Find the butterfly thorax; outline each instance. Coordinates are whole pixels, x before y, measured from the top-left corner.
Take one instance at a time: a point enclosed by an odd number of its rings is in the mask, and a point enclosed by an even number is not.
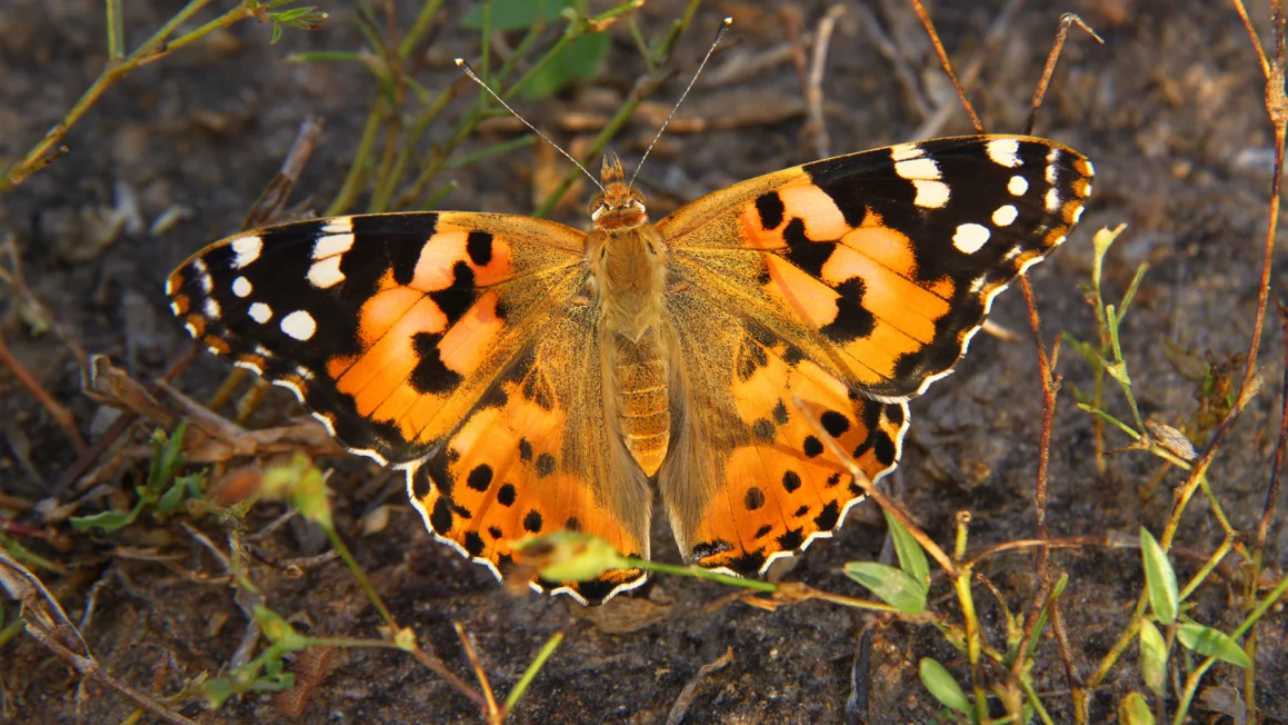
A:
[[[604,363],[619,431],[628,451],[647,475],[653,475],[660,466],[668,448],[670,428],[667,351],[661,325],[666,279],[665,244],[659,231],[648,221],[642,196],[624,183],[620,163],[612,156],[605,157],[603,175],[604,192],[593,199],[590,208],[594,229],[587,239],[587,256],[603,339]]]

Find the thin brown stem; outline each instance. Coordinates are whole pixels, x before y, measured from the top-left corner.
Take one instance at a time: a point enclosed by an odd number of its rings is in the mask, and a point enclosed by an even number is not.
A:
[[[823,115],[823,95],[822,84],[825,73],[828,49],[837,21],[845,12],[845,5],[836,5],[831,7],[819,23],[815,38],[809,73],[806,78],[805,96],[808,121],[804,132],[811,138],[815,155],[821,158],[831,156],[830,141]]]
[[[1048,55],[1044,69],[1032,99],[1030,113],[1024,128],[1024,134],[1032,134],[1035,127],[1038,113],[1068,34],[1071,25],[1076,24],[1088,33],[1099,42],[1103,44],[1104,40],[1082,21],[1080,17],[1072,13],[1065,13],[1061,18],[1054,43]]]
[[[284,159],[277,173],[253,205],[244,219],[242,226],[243,231],[263,226],[273,220],[285,204],[294,186],[298,181],[320,138],[324,123],[320,117],[308,116],[300,125],[296,138]]]
[[[454,622],[453,624],[473,670],[480,684],[485,702],[486,711],[489,722],[499,722],[501,717],[501,711],[496,700],[491,686],[476,649],[463,625],[459,622]]]
[[[1252,46],[1257,55],[1264,76],[1268,78],[1272,75],[1269,61],[1262,47],[1256,30],[1247,12],[1242,0],[1232,0],[1233,4],[1243,23],[1247,32]]]
[[[44,387],[11,352],[2,334],[0,334],[0,366],[7,367],[18,381],[50,415],[58,426],[68,435],[78,455],[83,455],[89,448],[80,433],[74,416],[69,409],[52,397]]]
[[[1280,426],[1262,514],[1257,527],[1254,547],[1259,550],[1263,549],[1268,535],[1269,526],[1275,514],[1280,484],[1279,480],[1285,455],[1285,450],[1288,446],[1288,312],[1276,294],[1276,308],[1284,338],[1285,362],[1281,397]]]
[[[62,646],[51,633],[46,632],[40,627],[29,622],[25,631],[58,657],[66,662],[80,675],[93,680],[133,702],[144,710],[162,720],[173,725],[197,725],[194,721],[165,707],[152,698],[126,685],[101,668],[96,658],[79,655]]]
[[[1272,5],[1276,39],[1276,60],[1267,66],[1266,108],[1273,127],[1275,143],[1275,160],[1270,192],[1267,230],[1263,247],[1262,271],[1253,329],[1243,377],[1235,404],[1221,422],[1203,453],[1193,465],[1185,482],[1177,491],[1175,504],[1160,541],[1165,550],[1169,548],[1179,525],[1180,518],[1193,494],[1203,482],[1206,473],[1229,433],[1241,415],[1255,389],[1257,362],[1268,304],[1272,266],[1280,208],[1280,198],[1286,136],[1288,132],[1288,100],[1284,88],[1284,17],[1282,0],[1273,0]],[[1265,56],[1253,32],[1253,44],[1259,55]],[[1246,15],[1238,0],[1234,0],[1242,15]]]
[[[984,128],[966,94],[964,89],[952,67],[951,62],[929,15],[920,0],[911,0],[912,5],[931,41],[943,69],[953,85],[977,133],[984,133]]]

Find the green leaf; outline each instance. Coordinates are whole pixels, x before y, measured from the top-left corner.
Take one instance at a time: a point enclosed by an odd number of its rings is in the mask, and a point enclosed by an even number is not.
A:
[[[573,0],[537,0],[491,0],[491,23],[493,28],[506,31],[526,29],[540,22],[547,23],[559,18],[563,10],[574,6]],[[474,5],[462,20],[462,27],[472,30],[482,30],[483,1]]]
[[[887,512],[883,511],[902,570],[925,587],[929,587],[929,568],[926,556],[920,545],[906,528]]]
[[[516,547],[529,563],[538,568],[540,575],[547,580],[558,582],[590,580],[609,570],[627,568],[629,564],[608,541],[594,535],[565,531],[559,531],[544,536],[529,538],[519,542]]]
[[[576,38],[566,45],[548,64],[542,71],[529,79],[519,93],[528,100],[545,97],[555,93],[570,82],[577,79],[588,80],[595,78],[598,74],[601,61],[606,57],[609,47],[609,36],[605,33],[587,33]]]
[[[274,645],[284,651],[300,651],[306,649],[310,644],[308,638],[298,632],[282,617],[272,610],[262,605],[256,605],[253,610],[253,617],[260,626],[266,638]]]
[[[1050,592],[1047,600],[1040,609],[1034,631],[1038,636],[1031,640],[1029,652],[1026,656],[1030,656],[1033,651],[1032,647],[1036,644],[1041,634],[1045,631],[1049,616],[1050,604],[1060,597],[1067,587],[1069,580],[1069,575],[1066,573],[1062,573]]]
[[[919,666],[919,672],[922,683],[933,696],[942,704],[962,714],[970,715],[971,711],[970,703],[962,688],[947,670],[935,660],[930,658],[921,658]]]
[[[1183,645],[1201,655],[1215,657],[1220,660],[1244,668],[1251,667],[1251,662],[1247,654],[1237,642],[1221,631],[1195,623],[1184,623],[1178,628],[1177,637]]]
[[[1116,380],[1121,386],[1129,388],[1133,385],[1125,362],[1115,362],[1101,361],[1106,372]]]
[[[71,517],[70,522],[77,531],[86,531],[92,528],[97,528],[106,533],[113,533],[132,523],[137,518],[145,503],[140,499],[131,511],[127,513],[111,510],[83,517]]]
[[[1082,341],[1066,332],[1062,332],[1061,336],[1064,344],[1071,346],[1081,354],[1093,370],[1102,367],[1104,363],[1098,350],[1090,344]]]
[[[268,499],[289,500],[305,518],[318,524],[329,531],[333,528],[331,513],[327,496],[324,473],[312,464],[308,457],[299,452],[287,463],[271,466],[264,473],[261,490],[263,497]]]
[[[201,496],[201,484],[204,478],[203,473],[175,477],[172,485],[160,498],[156,504],[157,511],[163,513],[171,513],[184,499],[186,494],[195,498]]]
[[[1120,309],[1117,319],[1120,323],[1125,316],[1138,290],[1140,284],[1149,268],[1148,262],[1142,262],[1138,267],[1135,275],[1127,291],[1124,295],[1119,305]]]
[[[917,614],[925,611],[928,587],[902,570],[873,562],[848,562],[844,567],[845,574],[870,590],[876,596],[886,603],[906,614]]]
[[[1161,623],[1171,625],[1176,619],[1179,607],[1179,594],[1176,576],[1165,552],[1148,530],[1141,527],[1141,549],[1148,593],[1153,612]]]
[[[282,26],[288,26],[303,30],[316,30],[329,18],[328,14],[318,10],[316,6],[308,6],[269,13],[268,19],[274,23],[273,38],[272,43],[276,43],[281,36]]]
[[[159,494],[165,486],[174,476],[175,471],[184,463],[182,449],[183,441],[188,421],[184,419],[178,423],[172,435],[167,436],[165,432],[159,429],[154,432],[151,439],[154,449],[154,456],[151,463],[147,480],[147,490],[154,494]]]
[[[1140,657],[1139,663],[1142,680],[1157,696],[1162,697],[1164,693],[1166,667],[1169,654],[1167,645],[1162,635],[1152,622],[1142,618],[1139,635]]]
[[[1131,692],[1120,701],[1118,709],[1118,721],[1124,725],[1154,725],[1156,721],[1152,712],[1144,697],[1136,692]]]

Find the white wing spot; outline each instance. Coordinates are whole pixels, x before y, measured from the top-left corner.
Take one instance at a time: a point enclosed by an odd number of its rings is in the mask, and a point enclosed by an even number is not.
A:
[[[971,223],[958,225],[953,238],[954,246],[961,252],[967,254],[973,254],[985,245],[990,237],[990,231],[982,225]]]
[[[891,156],[893,161],[898,162],[918,158],[923,156],[923,151],[919,145],[914,143],[898,144],[890,148]]]
[[[353,228],[352,216],[339,216],[326,219],[323,231],[329,234],[344,233],[351,233]]]
[[[1020,166],[1021,162],[1018,156],[1019,144],[1016,139],[996,139],[986,142],[985,146],[986,154],[996,164],[1009,168],[1015,168]]]
[[[297,365],[294,372],[301,378],[307,381],[312,381],[315,377],[314,373],[309,369],[301,365]]]
[[[234,281],[232,285],[232,289],[235,295],[242,298],[248,297],[252,293],[253,288],[250,282],[244,277],[239,276]]]
[[[267,323],[273,316],[272,310],[268,305],[261,302],[255,302],[250,305],[248,312],[249,316],[258,323],[263,324]]]
[[[340,270],[340,263],[343,256],[336,255],[318,261],[310,266],[307,277],[311,285],[316,288],[328,289],[343,281],[346,277]]]
[[[1088,176],[1094,176],[1095,173],[1093,163],[1089,160],[1083,159],[1082,162],[1085,168],[1085,174]]]
[[[1018,211],[1016,207],[1008,204],[997,209],[992,216],[992,221],[995,226],[1002,227],[1008,226],[1015,221],[1018,215]]]
[[[232,264],[234,268],[241,269],[256,261],[262,252],[263,242],[261,237],[252,235],[236,239],[231,243],[235,256]]]
[[[1075,225],[1079,222],[1085,207],[1079,206],[1074,210],[1072,220]]]
[[[198,281],[204,293],[209,294],[213,291],[213,279],[209,273],[209,269],[204,260],[198,258],[193,260],[193,267],[196,271],[198,275]]]
[[[910,160],[897,161],[894,166],[897,175],[905,179],[915,179],[936,180],[941,178],[941,173],[937,163],[932,159],[924,157]]]
[[[185,322],[184,326],[186,330],[192,338],[197,338],[198,336],[197,330],[193,324],[189,322]]]
[[[306,341],[312,337],[316,330],[316,320],[307,312],[300,309],[285,316],[280,323],[281,330],[287,335],[297,340]]]
[[[175,316],[180,316],[182,313],[178,304],[174,302],[170,302],[170,308]]]
[[[1051,164],[1046,167],[1044,174],[1044,177],[1047,183],[1054,185],[1058,183],[1058,174],[1059,168],[1055,164]]]
[[[312,258],[318,260],[342,254],[350,250],[354,243],[354,235],[350,233],[343,234],[332,234],[318,238],[314,243],[312,251]]]
[[[1027,192],[1029,185],[1026,179],[1022,176],[1016,175],[1011,178],[1008,183],[1008,191],[1014,196],[1022,196]]]
[[[1016,245],[1006,252],[1002,257],[1002,261],[1009,261],[1019,256],[1023,251],[1020,245]]]
[[[923,208],[938,209],[942,208],[947,204],[950,194],[949,187],[941,181],[917,179],[912,181],[917,193],[913,203],[917,206]]]
[[[1052,188],[1048,190],[1045,199],[1045,205],[1048,212],[1055,212],[1061,207],[1062,203],[1057,188]]]
[[[206,298],[204,302],[204,312],[206,317],[213,320],[219,319],[221,314],[221,307],[215,299],[211,298]]]

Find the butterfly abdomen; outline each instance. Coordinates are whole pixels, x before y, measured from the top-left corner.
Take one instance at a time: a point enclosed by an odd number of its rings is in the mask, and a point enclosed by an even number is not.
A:
[[[660,467],[668,449],[671,425],[667,358],[657,333],[654,329],[644,335],[638,342],[621,335],[615,335],[613,370],[616,382],[619,427],[627,450],[647,475],[652,476]]]

